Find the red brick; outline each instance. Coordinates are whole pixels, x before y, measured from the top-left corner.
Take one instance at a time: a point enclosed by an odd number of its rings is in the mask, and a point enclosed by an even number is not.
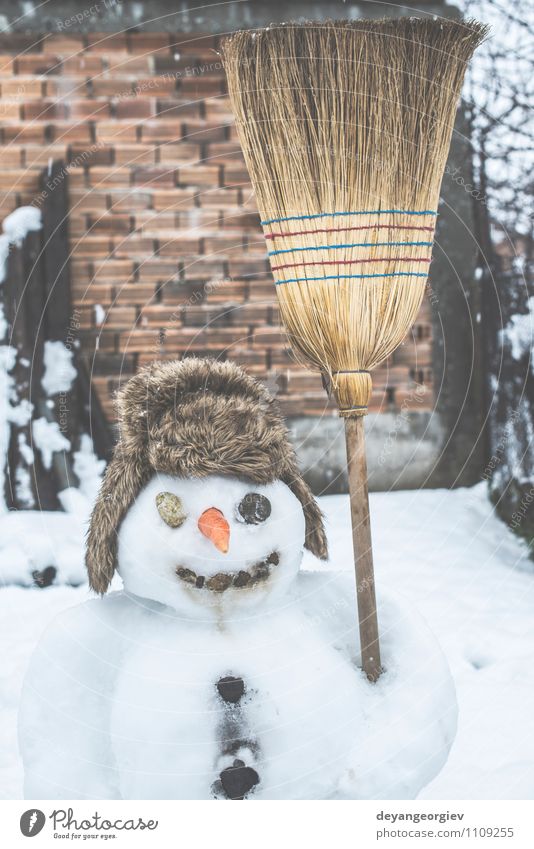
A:
[[[109,103],[101,100],[90,99],[69,101],[70,116],[74,119],[87,119],[91,118],[95,120],[109,118],[111,107]]]
[[[221,123],[212,123],[204,121],[194,121],[188,120],[184,126],[184,137],[187,141],[200,144],[212,142],[222,142],[226,140],[228,134],[226,125]]]
[[[22,108],[24,120],[44,120],[48,121],[56,119],[63,120],[69,117],[69,112],[67,104],[55,101],[49,101],[42,99],[37,102],[25,102]]]
[[[168,143],[162,144],[159,148],[159,159],[161,163],[194,164],[198,163],[198,156],[199,150],[197,145],[192,144],[182,141],[175,143]]]
[[[168,305],[156,304],[158,305],[149,305],[145,306],[141,309],[138,326],[141,329],[147,328],[164,327],[171,323],[173,327],[180,326],[182,322],[180,318],[172,307]]]
[[[96,217],[90,214],[88,216],[88,225],[91,232],[96,235],[102,232],[112,235],[123,234],[129,233],[131,228],[130,216],[126,214],[113,214],[107,213]]]
[[[88,34],[88,49],[93,53],[97,52],[102,53],[116,53],[122,51],[127,53],[127,37],[125,33],[116,33],[116,34],[92,32]]]
[[[144,187],[173,188],[175,181],[175,172],[173,168],[155,168],[134,168],[132,171],[132,181],[134,185]]]
[[[205,154],[206,161],[217,164],[220,163],[230,163],[241,166],[244,162],[241,146],[237,141],[225,141],[218,143],[212,143],[207,146],[207,150]]]
[[[132,259],[128,259],[120,260],[115,258],[111,258],[104,263],[95,266],[93,277],[94,281],[101,283],[126,283],[134,274],[134,263]]]
[[[156,233],[162,230],[167,230],[178,229],[177,220],[177,213],[173,212],[157,212],[152,210],[147,212],[138,212],[135,216],[135,226],[145,234],[149,232]]]
[[[89,235],[80,240],[77,244],[71,246],[71,249],[74,254],[80,256],[88,255],[95,256],[99,256],[103,258],[108,256],[111,250],[111,239]]]
[[[192,165],[194,166],[183,166],[178,169],[178,182],[180,186],[188,186],[192,185],[200,187],[211,187],[218,184],[220,171],[219,166]]]
[[[134,87],[135,81],[134,77],[129,77],[125,76],[121,77],[104,78],[100,77],[91,81],[91,92],[93,97],[110,97],[108,98],[121,97],[126,98],[134,95]]]
[[[5,169],[18,168],[25,165],[25,163],[22,159],[23,149],[16,147],[8,148],[10,147],[0,148],[0,158],[2,166]],[[29,165],[35,164],[30,161]]]
[[[58,76],[54,78],[48,77],[42,79],[43,92],[43,96],[60,100],[70,100],[83,98],[87,96],[89,92],[87,80],[82,78]]]
[[[21,113],[22,113],[23,108],[19,102],[5,100],[0,103],[0,121],[18,121],[24,117]]]
[[[68,76],[81,76],[85,78],[89,76],[100,74],[104,68],[103,60],[100,56],[84,53],[79,55],[64,58],[63,63],[63,72]]]
[[[13,73],[14,69],[13,60],[12,56],[7,55],[3,54],[4,55],[0,55],[0,76],[4,77]]]
[[[113,299],[116,304],[128,304],[140,307],[147,305],[155,297],[156,291],[156,283],[135,282],[113,287]]]
[[[201,207],[212,209],[224,209],[229,207],[233,208],[238,206],[240,198],[239,190],[224,188],[212,188],[203,192],[199,200]],[[219,166],[210,166],[214,168]],[[219,169],[217,174],[220,174]]]
[[[145,118],[152,117],[155,113],[155,101],[148,98],[125,98],[118,101],[116,105],[116,117],[120,119]]]
[[[92,190],[74,189],[70,186],[69,193],[69,201],[71,209],[75,208],[80,211],[89,211],[87,210],[101,211],[107,209],[107,196],[105,191],[99,192]]]
[[[127,168],[96,166],[90,168],[89,177],[89,185],[101,189],[123,188],[130,185],[131,170]]]
[[[143,192],[133,189],[128,192],[113,191],[110,196],[110,208],[115,211],[132,211],[138,209],[148,209],[151,205],[152,198],[150,192]]]
[[[47,131],[53,140],[59,142],[69,141],[76,142],[83,142],[89,145],[92,141],[92,136],[91,129],[88,123],[72,123],[55,121],[49,125]]]
[[[144,164],[151,164],[155,162],[155,150],[154,146],[137,144],[125,145],[121,144],[115,148],[115,162],[120,165],[126,165],[131,167],[135,167]]]
[[[204,105],[205,117],[210,121],[223,123],[229,126],[233,131],[235,127],[234,117],[229,100],[226,96],[219,96],[221,97],[206,98]]]
[[[18,191],[38,190],[39,185],[40,169],[29,170],[27,169],[12,169],[6,170],[0,169],[0,190]]]
[[[166,120],[161,119],[157,120],[151,120],[144,122],[141,127],[141,133],[143,141],[166,141],[170,140],[175,141],[179,140],[183,136],[182,123],[178,120]]]
[[[144,261],[139,269],[140,277],[144,283],[151,281],[153,284],[173,280],[178,280],[178,264],[177,260],[161,259],[163,258],[155,257]]]
[[[138,74],[146,75],[149,74],[152,60],[150,56],[126,55],[118,53],[117,55],[111,54],[108,57],[107,63],[110,73],[139,75]]]
[[[139,78],[135,84],[135,94],[140,97],[144,96],[155,97],[159,97],[169,95],[176,91],[177,86],[176,79],[163,76],[156,76],[152,77],[147,77]]]
[[[73,277],[71,272],[72,292],[75,305],[96,304],[106,304],[111,302],[113,289],[111,284],[96,284],[92,282],[90,276],[87,282],[78,275]]]
[[[137,125],[131,122],[109,121],[100,121],[96,123],[96,134],[98,141],[108,143],[117,144],[137,142]]]
[[[197,194],[193,189],[176,188],[171,191],[162,191],[158,190],[153,192],[152,199],[153,209],[164,211],[186,209],[195,207]]]
[[[154,252],[154,240],[150,238],[146,238],[135,233],[121,238],[113,238],[113,256],[117,258],[125,257],[130,258],[139,258],[152,256]]]
[[[174,234],[167,236],[163,233],[159,239],[159,255],[164,257],[167,256],[174,256],[179,257],[185,253],[190,252],[196,253],[199,252],[200,240],[188,234],[188,231],[185,231],[184,235]]]
[[[114,153],[114,148],[110,146],[89,146],[77,144],[71,144],[68,153],[69,168],[88,167],[109,165],[113,165]]]
[[[208,255],[215,253],[228,253],[237,249],[241,254],[243,250],[243,233],[236,233],[231,235],[224,231],[220,234],[212,235],[206,235],[203,240],[204,246],[204,252]]]
[[[230,300],[235,301],[244,301],[248,296],[248,284],[244,281],[219,281],[215,279],[207,283],[204,288],[206,292],[207,302],[211,304],[223,302]]]
[[[216,281],[218,288],[225,287],[230,291],[228,287],[231,287],[232,281],[224,279],[224,260],[218,257],[211,257],[194,255],[192,256],[181,256],[180,260],[183,270],[184,277],[188,280]]]
[[[250,186],[250,177],[244,163],[240,166],[223,165],[223,170],[222,185],[230,187],[240,186],[245,188]]]
[[[46,55],[21,55],[17,57],[15,67],[18,74],[25,74],[38,76],[52,74],[60,74],[62,69],[62,62],[60,56]]]
[[[215,97],[225,92],[225,82],[223,77],[219,75],[215,75],[199,73],[198,75],[193,73],[180,78],[179,92],[185,97],[197,98],[208,97]]]
[[[151,54],[156,53],[169,53],[170,36],[165,33],[142,32],[140,33],[132,33],[128,35],[128,44],[129,50],[133,53]]]
[[[3,99],[10,99],[25,100],[34,97],[42,97],[42,92],[43,84],[40,80],[32,78],[27,79],[21,77],[17,77],[9,80],[1,79],[1,95]]]
[[[165,99],[166,100],[159,99],[157,102],[157,112],[158,118],[167,119],[176,119],[183,120],[200,117],[200,103],[189,100]]]
[[[70,34],[58,33],[49,33],[43,37],[42,46],[43,52],[52,53],[63,56],[65,55],[69,56],[81,52],[84,48],[84,42],[85,38],[83,34],[69,33]]]

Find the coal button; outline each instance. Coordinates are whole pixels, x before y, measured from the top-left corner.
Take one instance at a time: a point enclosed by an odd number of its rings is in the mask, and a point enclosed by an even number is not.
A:
[[[220,775],[220,780],[225,793],[228,799],[235,800],[241,800],[253,787],[259,783],[259,778],[258,774],[253,768],[245,766],[241,760],[235,760],[234,765],[223,770]]]
[[[245,689],[243,680],[238,677],[228,676],[220,679],[217,683],[217,689],[221,697],[225,702],[232,703],[237,703],[243,695]]]

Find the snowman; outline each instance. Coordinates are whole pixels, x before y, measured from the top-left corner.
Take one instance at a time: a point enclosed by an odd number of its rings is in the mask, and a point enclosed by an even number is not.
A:
[[[193,358],[177,363],[154,364],[132,378],[118,396],[120,438],[91,518],[87,551],[89,582],[99,596],[62,613],[42,636],[27,673],[20,710],[19,729],[27,799],[323,799],[412,798],[436,775],[445,761],[455,733],[456,701],[447,665],[430,632],[407,603],[381,596],[379,604],[384,671],[376,685],[367,681],[360,668],[354,580],[352,574],[328,570],[315,559],[313,572],[300,568],[304,548],[324,561],[327,547],[321,512],[301,475],[276,403],[263,386],[233,364]],[[107,593],[116,570],[122,579],[123,590]]]

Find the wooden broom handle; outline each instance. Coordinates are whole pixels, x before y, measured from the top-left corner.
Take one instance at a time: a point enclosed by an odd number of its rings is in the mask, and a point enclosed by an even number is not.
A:
[[[362,667],[370,681],[375,682],[381,674],[381,666],[372,549],[370,524],[364,427],[363,416],[345,418],[345,430],[348,466],[348,473],[357,595]]]

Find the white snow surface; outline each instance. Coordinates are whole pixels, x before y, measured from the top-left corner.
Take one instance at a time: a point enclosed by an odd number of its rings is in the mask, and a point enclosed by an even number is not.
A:
[[[44,372],[41,383],[48,397],[69,391],[77,375],[77,371],[72,362],[73,356],[72,351],[68,349],[64,343],[60,341],[45,341],[44,346]]]
[[[28,232],[41,230],[42,224],[42,219],[41,212],[38,208],[30,206],[23,206],[16,209],[3,220],[2,228],[10,243],[20,245]]]
[[[395,739],[402,737],[402,714],[411,674],[415,675],[429,707],[435,695],[435,673],[422,685],[421,653],[441,657],[419,621],[405,627],[401,620],[415,603],[438,638],[453,673],[459,702],[459,729],[448,762],[436,778],[421,791],[420,798],[434,799],[493,798],[532,798],[534,791],[534,735],[531,718],[534,708],[534,572],[525,546],[496,518],[482,484],[472,489],[420,491],[370,494],[378,587],[408,601],[382,603],[378,611],[382,630],[396,620],[400,691],[391,698],[397,705]],[[144,672],[157,679],[169,656],[165,630],[177,624],[153,613],[153,605],[134,604],[134,614],[116,594],[98,608],[93,600],[79,617],[70,609],[91,597],[87,588],[58,586],[42,590],[7,587],[0,591],[0,636],[4,658],[0,681],[0,703],[4,706],[0,726],[0,798],[22,797],[22,768],[16,745],[16,715],[24,671],[44,627],[61,613],[62,628],[75,621],[69,637],[82,636],[78,651],[87,654],[86,637],[95,633],[95,612],[102,623],[102,657],[109,657],[109,629],[136,637],[135,619],[156,619],[161,627],[150,631],[151,638],[158,646],[155,665]],[[310,599],[309,615],[318,631],[338,630],[337,640],[352,640],[348,589],[338,593],[335,588],[343,578],[303,575],[298,581],[308,581],[309,594],[302,583],[301,597]],[[326,516],[332,557],[326,567],[307,554],[303,563],[307,570],[352,569],[348,497],[337,496],[320,499]],[[191,657],[203,651],[193,632],[187,645],[172,645],[171,653]],[[97,700],[106,683],[98,676],[85,698]],[[59,667],[46,661],[51,675],[62,675],[61,664],[68,661],[69,652],[62,653]],[[91,787],[91,793],[109,795],[110,786]],[[176,691],[164,680],[157,683],[172,696]],[[369,754],[361,770],[376,761],[375,753]],[[344,634],[339,633],[338,621],[348,623]],[[75,516],[61,516],[67,523],[78,521]],[[159,705],[161,722],[165,722],[165,710]],[[41,520],[47,526],[51,514],[44,514]],[[385,658],[391,648],[385,635]],[[86,734],[94,736],[94,720]],[[125,677],[125,695],[132,676]],[[104,676],[107,664],[100,664]],[[354,685],[367,687],[366,681]]]
[[[32,433],[34,446],[40,451],[43,464],[46,470],[51,468],[54,453],[65,450],[66,452],[70,447],[70,442],[61,432],[59,425],[56,421],[48,421],[45,417],[41,417],[32,422]]]
[[[513,315],[507,325],[499,332],[500,338],[502,343],[508,344],[511,354],[514,359],[519,360],[528,353],[531,361],[531,367],[533,367],[534,353],[534,325],[533,321],[534,313],[534,297],[530,297],[528,301],[529,312],[522,314],[517,314]]]

